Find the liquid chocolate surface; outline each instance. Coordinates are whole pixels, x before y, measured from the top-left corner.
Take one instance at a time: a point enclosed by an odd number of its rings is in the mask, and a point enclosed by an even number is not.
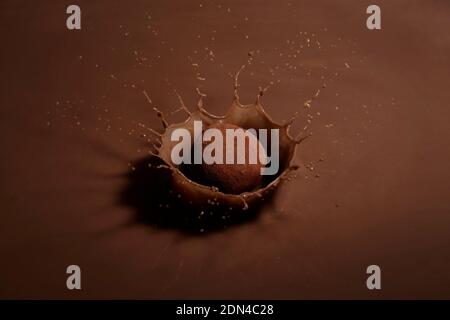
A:
[[[0,29],[2,33],[1,67],[0,140],[1,149],[0,298],[238,298],[269,299],[334,298],[450,298],[450,153],[449,136],[450,4],[445,1],[377,1],[382,13],[382,30],[371,31],[366,28],[366,4],[360,1],[172,1],[78,1],[82,14],[82,30],[68,31],[65,4],[53,1],[23,2],[4,0],[0,6]],[[223,114],[233,102],[233,75],[244,63],[246,67],[240,76],[240,96],[242,103],[253,103],[260,87],[271,86],[261,99],[268,113],[279,122],[299,113],[292,132],[313,133],[300,146],[295,158],[300,165],[295,178],[285,182],[255,213],[227,227],[193,233],[175,208],[165,208],[163,219],[141,202],[154,199],[163,191],[171,191],[167,184],[161,184],[160,190],[146,189],[149,179],[138,170],[147,164],[150,134],[139,123],[156,130],[163,129],[142,91],[173,123],[184,119],[180,113],[171,114],[179,105],[174,89],[182,96],[187,106],[193,110],[198,99],[196,88],[207,94],[203,107],[215,114]],[[66,290],[66,266],[78,264],[82,271],[82,291]],[[366,266],[378,264],[382,271],[382,291],[366,290]]]

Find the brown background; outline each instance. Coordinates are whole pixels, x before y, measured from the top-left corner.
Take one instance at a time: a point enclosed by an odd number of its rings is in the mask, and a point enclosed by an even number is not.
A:
[[[72,3],[61,1],[0,1],[1,59],[1,104],[0,127],[1,155],[0,298],[450,298],[450,263],[449,134],[450,6],[447,1],[377,1],[382,10],[382,31],[369,31],[365,26],[367,1],[176,1],[77,1],[82,11],[82,31],[67,31],[65,7]],[[145,89],[162,110],[175,110],[177,102],[172,89],[178,89],[191,109],[197,98],[194,90],[197,85],[208,94],[207,109],[223,114],[232,99],[232,74],[245,62],[249,51],[255,52],[254,60],[241,77],[242,102],[252,102],[259,86],[275,82],[262,101],[268,112],[280,121],[298,110],[303,113],[296,126],[297,131],[307,123],[303,104],[325,81],[327,85],[312,105],[312,137],[302,144],[297,160],[304,164],[314,163],[314,172],[302,166],[295,181],[285,184],[255,220],[219,231],[198,235],[136,222],[134,208],[120,204],[119,195],[126,184],[131,162],[144,157],[147,148],[140,136],[139,120],[155,128],[160,125],[142,93]],[[65,268],[72,263],[82,267],[82,290],[76,292],[65,289]],[[382,267],[382,291],[368,291],[365,285],[365,268],[372,263]],[[204,81],[197,79],[192,64],[197,62]]]

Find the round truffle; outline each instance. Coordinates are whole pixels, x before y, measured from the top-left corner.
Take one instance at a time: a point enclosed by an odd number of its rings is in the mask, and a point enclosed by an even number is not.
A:
[[[209,184],[216,187],[221,191],[225,193],[239,194],[244,192],[251,191],[260,185],[262,181],[261,170],[263,166],[260,161],[258,154],[258,148],[263,148],[257,139],[258,142],[256,148],[254,143],[250,143],[250,139],[246,135],[245,131],[240,127],[232,124],[220,122],[207,127],[207,129],[215,128],[221,131],[223,140],[223,164],[206,164],[203,160],[202,169],[204,177]],[[234,149],[227,152],[234,152],[234,160],[232,164],[226,163],[227,144],[226,133],[226,129],[236,130],[234,140]],[[245,164],[238,164],[237,161],[238,148],[242,148],[244,146],[238,143],[238,137],[241,139],[245,138],[245,150],[238,150],[245,152]],[[256,153],[256,163],[249,163],[249,156],[250,150]],[[203,141],[203,149],[208,145],[214,141]]]

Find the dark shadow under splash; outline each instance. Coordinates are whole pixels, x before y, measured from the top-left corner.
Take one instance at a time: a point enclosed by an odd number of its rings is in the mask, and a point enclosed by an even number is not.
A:
[[[126,175],[127,179],[127,183],[120,193],[120,204],[133,208],[134,214],[131,223],[150,225],[160,229],[173,229],[184,233],[201,235],[216,231],[224,230],[230,227],[245,223],[251,222],[256,220],[262,206],[271,200],[271,195],[268,195],[264,202],[253,206],[246,210],[236,211],[231,213],[225,208],[215,207],[211,210],[201,210],[177,198],[173,193],[171,189],[171,173],[168,169],[162,168],[158,168],[158,165],[163,164],[161,159],[154,156],[150,156],[139,160],[132,164],[130,171]]]

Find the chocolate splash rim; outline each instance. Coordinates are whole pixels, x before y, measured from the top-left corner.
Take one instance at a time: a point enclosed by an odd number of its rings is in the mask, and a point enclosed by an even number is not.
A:
[[[160,145],[152,144],[156,152],[150,151],[151,155],[156,157],[164,163],[157,166],[158,169],[163,168],[170,170],[173,177],[177,183],[191,187],[196,189],[198,195],[204,196],[208,200],[220,198],[231,205],[238,201],[243,205],[242,210],[248,210],[249,203],[259,199],[263,199],[264,195],[277,188],[282,181],[287,179],[288,175],[299,168],[299,165],[293,164],[298,145],[310,136],[308,135],[301,137],[301,132],[295,139],[289,132],[292,124],[298,116],[298,111],[288,120],[283,123],[279,123],[273,120],[271,116],[266,112],[260,101],[265,92],[268,90],[269,86],[263,89],[260,86],[256,101],[252,104],[241,105],[238,92],[238,83],[239,75],[246,65],[243,65],[235,75],[234,80],[234,96],[231,105],[224,115],[215,115],[207,111],[203,105],[203,100],[207,95],[196,89],[199,98],[196,111],[192,112],[186,107],[181,96],[175,91],[180,104],[180,108],[172,112],[172,114],[182,110],[187,114],[187,118],[182,122],[169,124],[160,110],[154,106],[151,100],[144,90],[143,93],[161,121],[164,131],[160,133],[150,128],[145,128],[153,134],[157,136],[157,141]],[[221,191],[216,187],[206,185],[190,179],[175,165],[171,161],[170,157],[165,157],[165,142],[169,143],[171,130],[180,127],[187,127],[192,122],[199,119],[212,123],[223,121],[232,118],[234,114],[239,112],[239,110],[250,111],[254,110],[262,122],[267,122],[273,128],[278,128],[280,131],[280,151],[282,142],[284,143],[283,147],[288,149],[288,158],[283,161],[285,164],[281,173],[269,183],[258,188],[258,189],[237,194],[226,193]],[[281,141],[281,138],[287,138],[287,141]]]

